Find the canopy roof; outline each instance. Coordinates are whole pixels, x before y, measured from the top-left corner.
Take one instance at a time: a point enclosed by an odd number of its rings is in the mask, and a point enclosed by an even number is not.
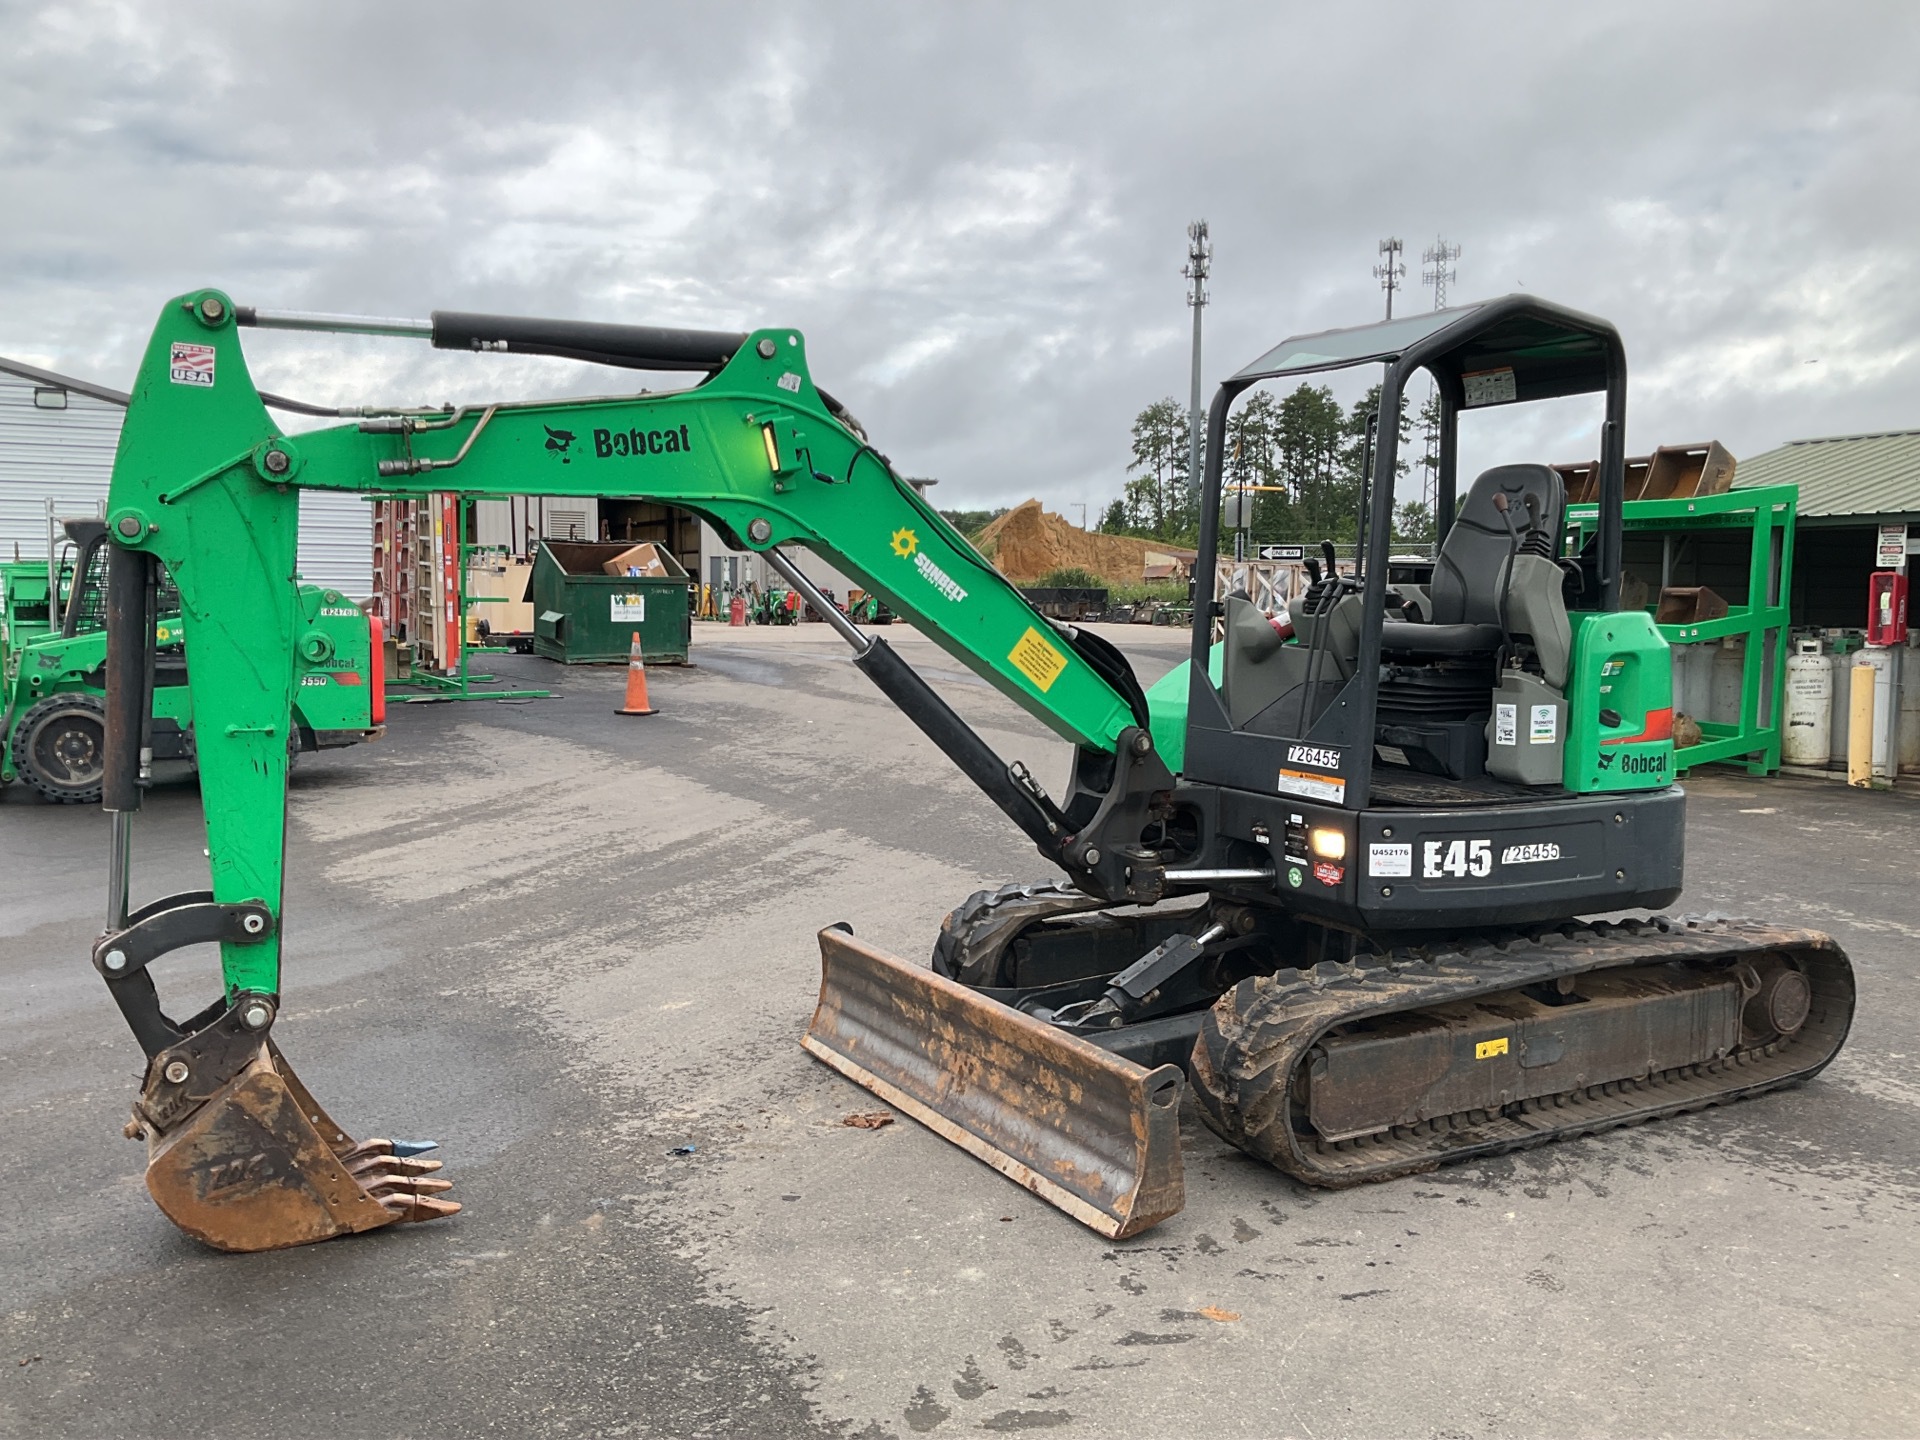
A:
[[[1463,407],[1472,408],[1605,390],[1609,379],[1609,355],[1619,353],[1619,338],[1610,323],[1527,295],[1514,295],[1361,326],[1290,337],[1239,371],[1229,382],[1237,386],[1286,375],[1300,375],[1372,363],[1390,363],[1409,353],[1435,374],[1461,383]]]

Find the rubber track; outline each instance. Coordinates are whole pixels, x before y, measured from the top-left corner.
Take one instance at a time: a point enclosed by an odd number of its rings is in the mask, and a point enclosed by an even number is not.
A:
[[[1309,1184],[1336,1188],[1429,1171],[1443,1163],[1516,1150],[1745,1098],[1810,1078],[1831,1061],[1845,1040],[1856,1002],[1851,966],[1837,943],[1820,932],[1710,916],[1569,924],[1405,950],[1245,980],[1221,998],[1203,1022],[1189,1076],[1204,1120],[1221,1138]],[[1732,960],[1772,953],[1798,958],[1813,989],[1810,1017],[1793,1037],[1705,1063],[1482,1111],[1446,1117],[1334,1144],[1295,1130],[1292,1111],[1292,1080],[1321,1036],[1341,1023],[1483,996],[1592,971],[1681,960]]]

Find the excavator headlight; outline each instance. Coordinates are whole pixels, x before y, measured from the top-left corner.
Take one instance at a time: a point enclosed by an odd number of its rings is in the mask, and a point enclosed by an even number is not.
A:
[[[766,422],[761,425],[763,439],[770,468],[773,473],[780,474],[783,470],[775,428],[773,422]]]
[[[1329,827],[1314,827],[1310,833],[1310,846],[1314,855],[1320,858],[1337,862],[1345,858],[1348,840],[1342,831]]]

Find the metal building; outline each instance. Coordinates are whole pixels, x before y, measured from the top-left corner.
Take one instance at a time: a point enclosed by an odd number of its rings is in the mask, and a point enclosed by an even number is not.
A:
[[[1732,485],[1737,489],[1790,482],[1799,487],[1799,509],[1791,586],[1793,623],[1798,626],[1856,628],[1866,624],[1869,576],[1876,570],[1908,568],[1907,557],[1920,550],[1920,429],[1795,441],[1740,463]],[[1910,610],[1910,624],[1920,621]]]
[[[124,392],[0,357],[0,558],[38,558],[46,555],[49,501],[58,517],[98,514],[104,504],[128,395]],[[371,594],[372,519],[370,505],[352,495],[305,492],[300,497],[298,566],[303,578],[363,600]]]

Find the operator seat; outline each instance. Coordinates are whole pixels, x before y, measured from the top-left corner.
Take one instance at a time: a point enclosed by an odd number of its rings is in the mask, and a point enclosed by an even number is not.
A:
[[[1542,530],[1556,548],[1564,520],[1564,484],[1558,473],[1543,464],[1514,464],[1487,470],[1473,485],[1438,553],[1430,591],[1432,613],[1428,621],[1385,620],[1382,630],[1383,652],[1434,657],[1492,652],[1503,644],[1502,599],[1510,586],[1514,541],[1494,499],[1504,494],[1514,529],[1524,538],[1531,528]],[[1509,599],[1507,621],[1519,631],[1518,618]]]

